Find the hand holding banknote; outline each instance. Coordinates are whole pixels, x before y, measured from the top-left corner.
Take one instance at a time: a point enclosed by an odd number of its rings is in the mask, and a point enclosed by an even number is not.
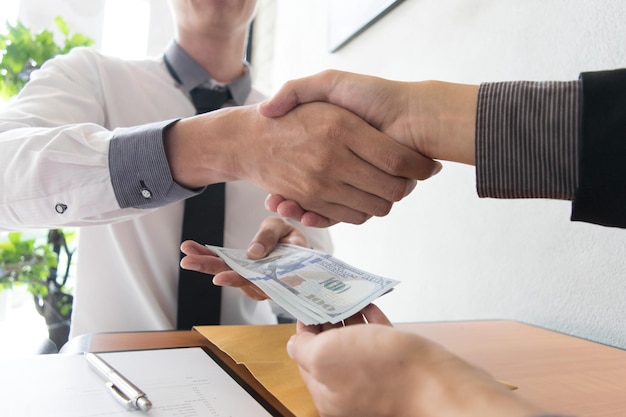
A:
[[[186,255],[181,261],[182,268],[214,275],[213,284],[220,286],[227,286],[240,289],[245,295],[255,300],[262,300],[270,298],[253,283],[232,270],[216,253],[199,243],[192,241],[186,241],[181,244],[181,251]],[[264,257],[272,251],[278,243],[287,243],[300,246],[308,246],[305,235],[296,227],[280,217],[269,216],[261,224],[259,230],[252,240],[246,255],[251,259],[259,259]]]
[[[181,248],[187,255],[181,262],[181,267],[216,274],[214,283],[229,282],[231,286],[237,286],[247,295],[258,300],[268,297],[305,324],[337,323],[351,316],[394,287],[399,282],[363,271],[327,254],[306,248],[284,243],[278,244],[267,257],[259,259],[251,259],[246,250],[232,249],[210,246],[206,250],[191,242],[185,242]],[[291,237],[291,241],[297,241],[301,238],[292,232],[274,234],[274,240],[285,241],[286,237]],[[212,254],[217,254],[223,262],[215,258]]]
[[[257,260],[247,258],[246,251],[212,246],[207,246],[224,260],[232,269],[258,286],[276,303],[304,324],[337,323],[355,314],[368,305],[374,300],[392,289],[398,281],[372,274],[350,265],[328,254],[311,249],[287,244],[279,244],[267,257]]]

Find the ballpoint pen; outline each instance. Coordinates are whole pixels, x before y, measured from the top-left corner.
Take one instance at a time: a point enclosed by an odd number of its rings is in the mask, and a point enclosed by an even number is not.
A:
[[[153,405],[144,392],[143,392],[120,373],[100,357],[93,353],[85,352],[84,356],[93,369],[100,375],[105,382],[105,384],[114,397],[124,406],[128,409],[133,408],[144,411],[148,411]]]

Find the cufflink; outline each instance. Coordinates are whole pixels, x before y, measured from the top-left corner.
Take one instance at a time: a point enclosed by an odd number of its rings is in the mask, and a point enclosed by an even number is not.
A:
[[[67,209],[67,205],[61,203],[57,203],[55,206],[55,211],[60,214],[63,214]]]
[[[140,187],[140,192],[143,198],[146,199],[151,199],[152,197],[152,193],[149,188],[145,185],[144,181],[140,181],[141,189]]]

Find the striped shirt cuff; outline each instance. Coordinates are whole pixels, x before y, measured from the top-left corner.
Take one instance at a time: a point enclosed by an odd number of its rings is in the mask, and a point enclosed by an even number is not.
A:
[[[512,82],[484,83],[479,87],[476,129],[476,160],[477,192],[480,197],[507,198],[543,198],[569,200],[573,199],[578,177],[578,164],[580,81],[559,82],[553,81],[544,82],[516,81]]]
[[[178,120],[170,120],[161,122],[126,128],[119,128],[114,131],[109,150],[109,167],[113,189],[120,208],[126,208],[130,207],[146,209],[159,207],[194,196],[201,190],[189,190],[175,183],[171,174],[163,143],[163,131]]]

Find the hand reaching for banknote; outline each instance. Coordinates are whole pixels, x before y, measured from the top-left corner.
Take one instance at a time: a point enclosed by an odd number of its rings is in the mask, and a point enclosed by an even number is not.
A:
[[[540,409],[530,404],[485,372],[449,352],[439,345],[417,334],[400,330],[391,326],[389,319],[374,304],[370,304],[356,314],[335,325],[328,324],[309,326],[298,323],[296,334],[291,337],[287,345],[288,354],[297,364],[301,375],[313,399],[320,417],[378,417],[383,416],[404,417],[415,416],[426,417],[453,416],[466,417],[524,417],[540,414]]]
[[[247,296],[255,300],[262,300],[270,298],[254,284],[233,270],[213,251],[201,244],[193,241],[186,241],[181,244],[181,250],[185,255],[181,261],[182,268],[214,275],[213,284],[238,288]],[[265,219],[261,224],[259,230],[252,240],[246,255],[251,259],[259,259],[264,257],[268,254],[280,243],[287,243],[300,246],[307,246],[307,241],[305,235],[293,225],[278,217],[273,216]]]

